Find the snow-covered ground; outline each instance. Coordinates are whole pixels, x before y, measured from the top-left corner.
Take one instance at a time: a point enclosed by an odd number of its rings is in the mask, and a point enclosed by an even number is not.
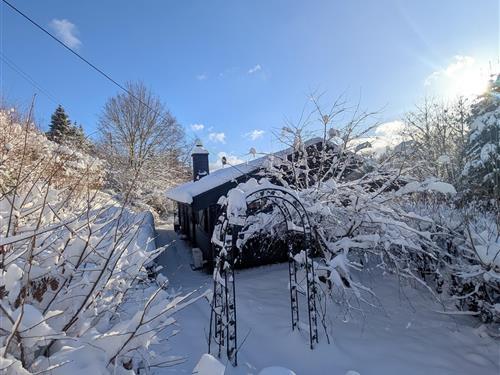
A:
[[[390,276],[378,276],[364,281],[370,284],[382,302],[384,309],[365,309],[365,316],[355,316],[346,321],[340,316],[334,316],[332,343],[328,345],[324,336],[320,334],[320,344],[312,352],[308,346],[308,332],[291,332],[287,264],[281,264],[238,271],[236,275],[238,331],[240,350],[238,357],[239,366],[235,368],[227,364],[226,374],[256,374],[262,369],[269,366],[281,366],[289,368],[297,374],[343,374],[357,372],[362,375],[373,374],[500,374],[500,348],[499,343],[483,333],[478,320],[467,316],[441,314],[442,307],[423,291],[407,288],[400,290]],[[190,374],[203,353],[207,352],[207,341],[210,315],[208,301],[202,300],[175,315],[182,332],[169,340],[172,355],[187,355],[186,361],[182,365],[155,371],[159,374],[178,373]],[[186,292],[199,288],[211,288],[212,282],[210,276],[190,268],[191,259],[190,250],[186,243],[178,238],[170,227],[158,227],[157,245],[175,242],[159,259],[173,288]]]

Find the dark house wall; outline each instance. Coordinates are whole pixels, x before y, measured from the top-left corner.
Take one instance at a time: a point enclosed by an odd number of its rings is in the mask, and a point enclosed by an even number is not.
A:
[[[178,203],[180,232],[186,236],[186,239],[190,241],[192,247],[200,248],[203,254],[203,259],[207,262],[209,267],[211,266],[213,258],[213,252],[211,241],[211,237],[218,218],[218,206],[215,204],[203,209],[195,210],[188,204]]]
[[[211,238],[212,234],[215,224],[217,218],[211,217],[210,212],[211,210],[210,207],[205,209],[197,211],[197,221],[195,226],[196,236],[196,246],[202,250],[204,260],[208,260],[212,259],[212,249]]]
[[[211,237],[219,215],[219,207],[217,203],[221,196],[225,196],[229,190],[252,177],[257,177],[253,174],[240,177],[234,181],[224,183],[193,198],[192,204],[178,203],[179,221],[180,229],[181,233],[185,235],[190,242],[192,247],[196,247],[202,250],[204,260],[206,261],[209,268],[213,265],[213,250],[211,242]]]

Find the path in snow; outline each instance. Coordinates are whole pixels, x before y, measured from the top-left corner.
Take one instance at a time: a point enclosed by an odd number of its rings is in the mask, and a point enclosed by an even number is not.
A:
[[[289,296],[287,288],[287,264],[280,264],[239,271],[236,275],[238,328],[239,345],[247,337],[240,350],[238,368],[227,367],[226,374],[257,374],[261,368],[272,366],[281,366],[290,368],[298,374],[336,374],[343,375],[352,370],[364,375],[411,374],[469,374],[500,375],[500,349],[498,343],[487,337],[480,337],[477,320],[466,316],[452,317],[434,312],[441,308],[422,292],[409,289],[405,292],[412,302],[414,309],[401,298],[397,285],[389,278],[377,277],[373,286],[389,315],[379,310],[367,311],[366,318],[356,317],[347,322],[337,316],[333,324],[333,343],[329,345],[321,334],[319,347],[312,351],[308,348],[308,332],[291,332]],[[202,354],[208,350],[206,340],[209,324],[209,308],[207,300],[202,300],[177,314],[176,318],[180,325],[181,333],[169,341],[172,355],[188,355],[187,361],[181,365],[158,372],[164,374],[171,373],[190,374]],[[159,261],[165,268],[164,273],[169,278],[171,287],[186,293],[198,288],[211,288],[211,276],[198,271],[192,271],[190,250],[183,240],[179,240],[170,227],[159,227],[157,245],[172,244]],[[300,305],[306,305],[303,298]]]

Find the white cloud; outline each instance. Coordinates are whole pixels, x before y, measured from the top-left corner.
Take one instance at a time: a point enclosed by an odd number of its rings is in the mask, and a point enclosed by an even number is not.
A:
[[[208,75],[205,73],[203,73],[198,75],[197,74],[196,79],[201,81],[204,80],[208,79]]]
[[[475,96],[485,91],[487,85],[488,79],[487,69],[484,67],[471,56],[457,55],[453,57],[448,65],[431,73],[424,81],[424,85],[438,94],[442,96]]]
[[[436,81],[440,79],[440,77],[452,77],[458,72],[467,67],[474,65],[475,61],[473,57],[469,56],[455,55],[453,61],[449,65],[442,69],[435,71],[425,79],[424,84],[426,86],[430,86]]]
[[[219,142],[224,144],[226,143],[225,138],[225,133],[223,132],[218,132],[220,133],[214,132],[209,134],[209,140],[215,142]]]
[[[394,120],[394,121],[384,123],[378,126],[375,130],[376,135],[381,137],[388,138],[394,137],[397,136],[399,137],[404,129],[405,126],[403,122],[398,120]]]
[[[371,143],[371,148],[366,148],[361,152],[372,154],[379,156],[381,155],[389,149],[397,146],[404,140],[403,131],[405,127],[404,122],[397,120],[387,122],[380,125],[374,130],[375,136],[369,136],[357,139],[350,145],[354,147],[367,142]]]
[[[200,131],[204,129],[204,125],[202,124],[192,124],[191,127],[192,130],[195,131]]]
[[[250,132],[246,133],[245,136],[246,137],[254,141],[260,138],[264,135],[265,131],[263,130],[255,129]]]
[[[77,38],[78,31],[77,26],[66,19],[53,19],[49,25],[55,32],[56,36],[61,39],[64,44],[73,49],[77,49],[81,46],[82,42]]]
[[[219,152],[217,155],[217,160],[210,164],[209,169],[210,167],[210,171],[213,171],[219,169],[223,167],[221,159],[223,158],[221,157],[226,157],[227,162],[229,166],[232,166],[240,164],[245,162],[245,160],[241,159],[235,155],[225,152]]]
[[[256,64],[256,65],[248,70],[248,74],[253,74],[261,70],[262,70],[262,66],[260,64]]]

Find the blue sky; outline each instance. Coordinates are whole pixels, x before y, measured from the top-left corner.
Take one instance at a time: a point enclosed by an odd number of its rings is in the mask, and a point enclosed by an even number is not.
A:
[[[396,120],[427,93],[442,95],[456,94],[459,85],[472,81],[499,57],[499,0],[464,1],[397,1],[393,0],[363,1],[146,1],[65,1],[61,0],[31,1],[10,0],[13,4],[58,35],[69,45],[119,81],[142,80],[164,101],[191,137],[201,137],[214,160],[221,151],[242,159],[251,147],[264,152],[278,147],[270,132],[284,126],[284,119],[297,120],[310,92],[326,92],[325,105],[343,92],[354,101],[361,97],[362,107],[371,110],[383,109],[379,119],[388,122]],[[99,114],[107,98],[119,90],[1,3],[0,8],[1,55],[0,64],[0,83],[3,99],[26,107],[33,93],[38,92],[36,114],[42,126],[46,126],[56,105],[61,102],[72,119],[83,125],[88,134],[95,132]],[[7,64],[6,60],[32,78],[42,90],[35,87]]]

